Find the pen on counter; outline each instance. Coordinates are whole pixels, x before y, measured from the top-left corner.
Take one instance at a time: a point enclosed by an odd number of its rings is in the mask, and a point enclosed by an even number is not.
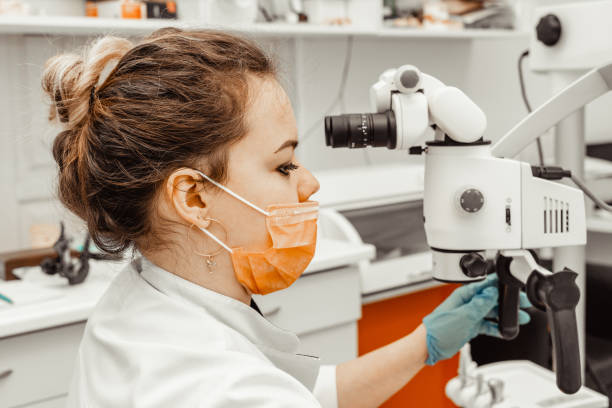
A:
[[[13,301],[9,298],[1,294],[0,295],[0,300],[4,301],[10,304],[13,304]]]

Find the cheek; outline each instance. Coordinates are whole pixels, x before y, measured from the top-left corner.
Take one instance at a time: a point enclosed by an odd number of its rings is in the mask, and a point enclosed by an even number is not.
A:
[[[214,212],[219,214],[219,218],[227,228],[229,234],[228,245],[231,247],[242,247],[254,250],[262,250],[267,248],[272,244],[267,233],[266,222],[266,217],[243,203],[233,198],[230,198],[219,203],[218,211]]]

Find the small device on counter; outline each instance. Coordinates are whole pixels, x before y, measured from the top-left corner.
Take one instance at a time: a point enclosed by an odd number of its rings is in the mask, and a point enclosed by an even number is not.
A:
[[[60,225],[60,236],[51,248],[40,248],[26,249],[4,253],[0,253],[0,279],[9,280],[14,280],[19,278],[13,271],[19,268],[31,266],[40,266],[43,272],[50,275],[57,274],[66,278],[71,285],[82,283],[88,275],[90,259],[105,261],[114,259],[109,255],[97,253],[92,253],[89,248],[91,239],[88,233],[80,251],[71,248],[70,243],[72,239],[67,236],[63,222]]]
[[[468,408],[567,408],[601,408],[608,407],[608,398],[603,395],[585,387],[581,387],[575,394],[570,395],[560,392],[557,387],[554,373],[531,362],[522,360],[507,361],[478,366],[471,359],[469,343],[460,352],[458,376],[452,379],[447,383],[445,391],[448,398],[457,406]]]
[[[89,250],[90,238],[89,234],[87,234],[83,245],[83,249],[77,261],[72,258],[70,251],[70,246],[71,238],[66,236],[64,222],[60,223],[61,229],[60,236],[53,246],[56,256],[44,258],[40,265],[44,273],[51,275],[58,274],[63,277],[67,278],[71,285],[82,283],[89,273],[89,260],[92,256]]]

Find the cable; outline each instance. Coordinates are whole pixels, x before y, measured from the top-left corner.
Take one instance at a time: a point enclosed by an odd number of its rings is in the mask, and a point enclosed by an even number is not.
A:
[[[527,97],[526,92],[523,74],[523,70],[522,66],[524,58],[525,58],[529,55],[529,51],[527,50],[520,55],[518,62],[518,70],[521,92],[523,100],[528,112],[531,113],[532,109]],[[536,140],[537,144],[539,160],[541,166],[544,166],[544,156],[542,143],[540,136]]]
[[[519,58],[518,67],[518,71],[521,91],[522,97],[525,105],[529,113],[531,113],[532,109],[527,97],[524,83],[523,70],[522,66],[524,58],[525,58],[529,55],[529,51],[527,50],[523,52]]]
[[[349,36],[347,40],[347,48],[342,74],[341,83],[336,97],[323,114],[323,118],[332,113],[333,109],[340,103],[343,103],[344,97],[352,56],[353,46],[353,36]],[[324,119],[317,119],[306,131],[300,139],[300,146],[302,146],[304,141],[308,140],[313,135],[315,130],[320,126]]]
[[[595,196],[593,192],[579,179],[572,174],[571,179],[589,198],[597,205],[605,211],[612,212],[612,206],[607,204],[602,200]]]
[[[606,202],[595,196],[595,194],[588,188],[584,182],[572,174],[571,171],[563,169],[564,168],[553,166],[532,166],[532,176],[548,180],[560,180],[564,178],[569,178],[599,207],[609,212],[612,212],[612,205],[608,205]]]

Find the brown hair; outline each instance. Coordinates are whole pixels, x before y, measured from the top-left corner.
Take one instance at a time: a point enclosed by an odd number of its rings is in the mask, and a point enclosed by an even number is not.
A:
[[[94,242],[104,251],[118,255],[153,232],[152,218],[153,202],[160,187],[172,172],[182,167],[195,167],[203,158],[207,158],[211,177],[223,183],[226,173],[227,147],[246,134],[244,115],[247,108],[249,75],[275,75],[275,69],[270,59],[252,42],[226,33],[208,30],[190,31],[163,28],[134,47],[128,40],[114,37],[104,37],[96,41],[81,55],[72,54],[55,56],[48,61],[42,79],[43,88],[54,103],[51,109],[50,120],[58,119],[65,126],[53,143],[53,155],[59,167],[58,191],[60,199],[66,207],[85,221]]]

